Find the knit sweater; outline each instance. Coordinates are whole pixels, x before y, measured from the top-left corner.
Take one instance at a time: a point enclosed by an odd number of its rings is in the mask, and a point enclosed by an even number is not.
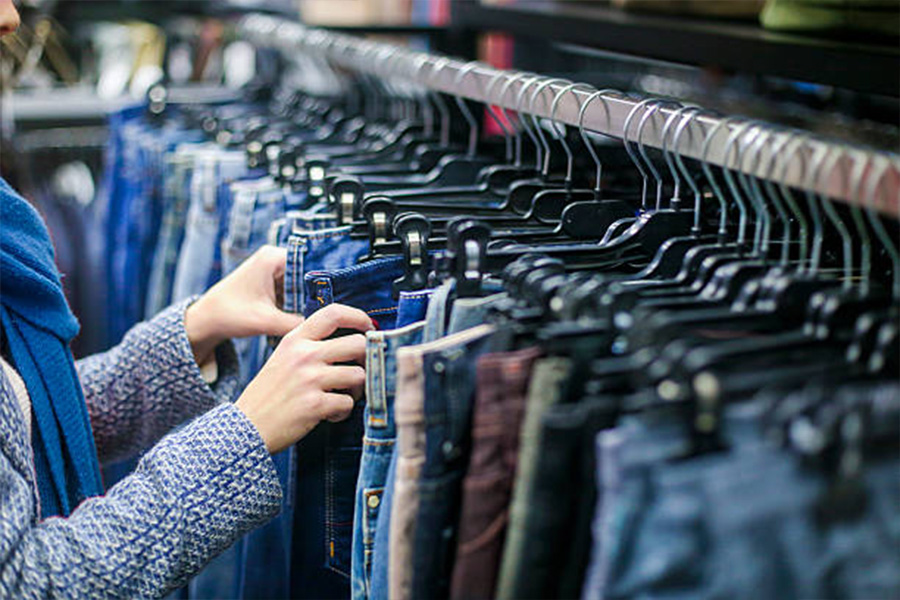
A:
[[[0,370],[0,597],[131,598],[159,597],[182,584],[242,535],[278,513],[282,492],[273,463],[255,427],[230,401],[238,389],[237,361],[231,343],[217,348],[219,380],[210,388],[196,365],[183,324],[187,301],[167,309],[153,319],[132,328],[118,347],[77,363],[101,463],[131,456],[156,443],[141,459],[134,473],[110,489],[105,496],[84,500],[68,518],[40,518],[30,437],[9,378]],[[163,437],[166,432],[196,415],[201,415],[177,431]]]

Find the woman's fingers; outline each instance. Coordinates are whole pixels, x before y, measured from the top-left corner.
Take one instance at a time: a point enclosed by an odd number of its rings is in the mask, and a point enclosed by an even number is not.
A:
[[[348,418],[352,412],[354,405],[354,399],[350,395],[330,392],[323,395],[323,409],[324,411],[323,418],[331,422],[339,422]]]
[[[340,329],[348,329],[363,332],[375,329],[371,318],[361,310],[338,304],[332,304],[316,312],[305,321],[298,331],[301,336],[313,340],[324,340]]]
[[[340,391],[358,388],[365,385],[365,370],[363,367],[350,365],[346,366],[341,365],[323,367],[320,376],[321,385],[323,390],[340,390]]]
[[[321,355],[323,360],[328,363],[346,363],[350,362],[360,364],[364,364],[365,359],[366,339],[364,335],[358,334],[354,334],[322,342]]]

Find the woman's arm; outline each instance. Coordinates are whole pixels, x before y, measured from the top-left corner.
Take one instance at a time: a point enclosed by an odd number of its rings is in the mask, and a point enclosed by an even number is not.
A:
[[[85,500],[68,518],[51,518],[39,523],[34,478],[22,417],[5,376],[0,377],[0,481],[0,598],[48,598],[159,597],[181,584],[241,535],[275,515],[280,505],[281,490],[270,456],[255,426],[231,403],[219,406],[178,431],[166,437],[143,457],[134,473],[112,488],[106,496]]]
[[[90,416],[100,461],[107,462],[126,458],[150,446],[175,426],[222,402],[234,400],[238,390],[237,359],[230,341],[216,347],[218,378],[211,386],[203,379],[185,330],[184,319],[190,300],[170,307],[149,321],[138,324],[128,332],[121,343],[109,351],[76,362]]]

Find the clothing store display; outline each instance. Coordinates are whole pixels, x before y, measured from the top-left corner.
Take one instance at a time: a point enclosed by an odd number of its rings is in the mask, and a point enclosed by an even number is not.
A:
[[[46,266],[46,278],[22,283],[50,289],[53,306],[31,307],[28,298],[4,295],[0,411],[31,405],[42,515],[67,515],[81,499],[102,493],[98,467],[147,447],[168,427],[180,427],[138,462],[133,477],[107,490],[113,512],[89,501],[81,508],[103,533],[96,551],[133,543],[136,552],[115,573],[91,572],[84,557],[57,581],[84,595],[102,595],[104,577],[136,596],[159,596],[181,586],[180,598],[295,598],[356,600],[606,598],[883,598],[900,596],[900,265],[895,234],[895,155],[748,118],[721,115],[670,99],[650,98],[457,60],[256,15],[238,22],[235,36],[283,53],[279,79],[246,86],[233,100],[185,103],[155,99],[111,113],[104,181],[107,310],[110,353],[74,363],[66,349],[78,326],[65,306],[48,239],[22,201],[3,202],[3,277],[17,277],[17,265]],[[307,318],[335,303],[362,310],[373,322],[365,342],[365,394],[340,422],[323,421],[298,442],[269,458],[253,427],[232,404],[264,367],[281,340],[267,335],[237,339],[217,347],[212,377],[197,369],[184,330],[184,310],[198,295],[235,272],[267,243],[287,257],[274,294],[282,311]],[[35,511],[30,475],[19,471],[30,441],[15,439],[7,453],[23,527]],[[755,14],[761,1],[738,3],[666,2],[667,9]],[[174,476],[186,480],[177,498],[160,492]],[[28,555],[51,570],[72,563]],[[111,405],[110,386],[129,403]],[[151,523],[161,509],[176,517]],[[637,11],[648,2],[616,2]],[[190,582],[169,574],[195,571]]]
[[[760,588],[772,596],[895,594],[900,582],[880,568],[898,557],[888,543],[867,538],[875,523],[900,523],[881,472],[900,460],[880,450],[862,458],[852,480],[870,508],[854,509],[838,496],[840,473],[815,464],[820,452],[778,432],[805,424],[823,434],[863,413],[900,411],[889,391],[896,362],[885,343],[896,336],[891,295],[875,295],[844,325],[819,316],[835,332],[817,340],[801,332],[803,313],[789,313],[778,286],[807,285],[799,268],[809,249],[784,250],[775,235],[789,235],[787,226],[770,232],[769,250],[734,227],[720,239],[706,233],[728,214],[699,206],[641,210],[640,171],[616,173],[619,200],[584,200],[607,230],[571,236],[559,211],[542,208],[541,222],[503,206],[506,193],[542,206],[554,184],[485,155],[468,158],[430,142],[401,142],[400,130],[431,139],[417,124],[344,120],[323,135],[312,125],[290,125],[269,113],[317,123],[344,104],[339,95],[310,111],[295,92],[262,104],[223,105],[210,109],[220,131],[203,140],[184,141],[201,111],[173,107],[162,122],[135,126],[146,146],[165,148],[154,160],[163,183],[161,220],[152,267],[155,302],[200,291],[234,270],[266,242],[286,248],[282,308],[307,317],[334,302],[362,309],[378,328],[366,335],[366,396],[344,422],[322,424],[299,443],[272,458],[283,493],[280,515],[218,556],[188,585],[188,597],[405,598],[597,598],[689,593],[745,596]],[[243,386],[259,372],[278,340],[251,338],[235,341]],[[432,174],[417,172],[402,143],[445,153]],[[877,544],[866,587],[848,574],[860,544]],[[690,110],[668,115],[663,132],[672,148],[693,120]],[[840,280],[812,274],[806,302],[840,288]],[[671,169],[674,183],[698,184],[703,170]],[[512,181],[496,191],[478,181],[504,169]],[[793,357],[761,378],[755,372],[769,364],[767,352]],[[658,108],[646,101],[631,111],[643,125]],[[770,479],[785,493],[752,500]],[[729,576],[731,560],[753,565],[739,577]],[[859,344],[869,363],[843,356]],[[828,452],[846,453],[849,441],[835,439]],[[777,199],[760,193],[754,200],[777,207]]]

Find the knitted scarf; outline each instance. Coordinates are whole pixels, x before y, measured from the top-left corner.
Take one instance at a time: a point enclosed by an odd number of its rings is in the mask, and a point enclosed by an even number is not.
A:
[[[54,260],[54,254],[49,234],[36,210],[0,177],[0,317],[13,364],[24,381],[31,400],[33,417],[32,439],[42,519],[57,515],[66,516],[86,497],[102,494],[99,466],[86,406],[69,346],[79,329],[78,322],[68,307]]]

